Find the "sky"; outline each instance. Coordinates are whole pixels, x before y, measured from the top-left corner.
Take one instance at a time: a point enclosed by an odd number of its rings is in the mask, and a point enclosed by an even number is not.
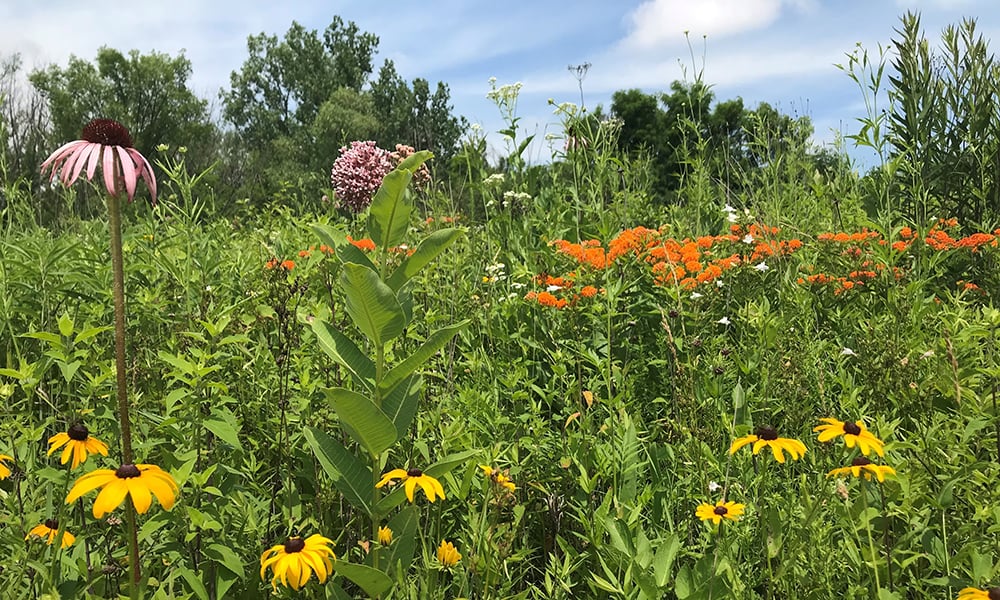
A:
[[[119,0],[0,0],[0,59],[18,52],[27,71],[53,63],[65,66],[70,55],[94,61],[99,47],[185,55],[192,63],[191,89],[218,105],[219,91],[228,87],[230,74],[247,59],[246,38],[264,32],[282,37],[293,21],[322,32],[336,14],[380,38],[374,69],[390,58],[403,78],[448,83],[455,112],[482,127],[494,152],[503,153],[504,140],[494,132],[504,127],[498,108],[486,97],[492,76],[498,85],[522,82],[517,108],[523,130],[540,140],[528,151],[530,162],[545,162],[551,151],[543,141],[546,133],[557,133],[559,120],[548,101],[581,103],[591,110],[598,105],[608,108],[614,91],[635,88],[651,93],[668,90],[672,80],[691,80],[699,70],[719,100],[741,97],[749,108],[766,101],[787,114],[809,116],[814,123],[816,144],[829,144],[840,134],[855,133],[865,108],[860,88],[838,67],[859,44],[875,59],[890,43],[905,11],[919,12],[926,35],[936,46],[943,28],[973,16],[981,33],[994,42],[1000,37],[1000,0],[510,0],[506,3],[444,0],[420,3],[352,1],[150,0],[123,5]],[[581,80],[570,67],[590,64]]]

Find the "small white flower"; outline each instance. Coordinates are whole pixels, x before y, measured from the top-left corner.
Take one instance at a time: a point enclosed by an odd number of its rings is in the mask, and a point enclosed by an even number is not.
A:
[[[522,289],[527,286],[526,285],[526,284],[519,282],[512,282],[510,285],[512,289],[518,290]]]
[[[751,244],[755,241],[752,235],[748,233],[745,236],[741,241],[745,244]]]
[[[728,213],[735,213],[736,209],[730,205],[726,204],[723,210]]]
[[[408,245],[406,244],[400,244],[397,248],[404,251],[409,249]]]
[[[921,359],[926,359],[931,357],[935,354],[933,350],[928,350],[921,355]]]
[[[725,316],[716,321],[716,323],[726,326],[732,325],[730,319],[726,316]]]
[[[549,293],[558,291],[562,289],[562,287],[557,285],[550,285],[546,288]]]
[[[841,350],[840,355],[845,356],[856,356],[856,353],[852,349],[845,347]]]
[[[738,220],[737,214],[733,213],[727,213],[727,217],[726,218],[727,222],[732,223],[736,223]]]
[[[710,481],[708,485],[708,488],[710,493],[714,493],[720,490],[722,487],[720,484],[714,481]]]
[[[762,261],[753,267],[756,270],[760,272],[765,272],[770,269],[769,268],[766,264],[767,263]]]
[[[721,288],[724,286],[724,282],[721,280],[716,280],[715,283],[717,288]]]
[[[690,297],[692,299],[697,299],[703,297],[703,294],[697,292],[693,292]]]

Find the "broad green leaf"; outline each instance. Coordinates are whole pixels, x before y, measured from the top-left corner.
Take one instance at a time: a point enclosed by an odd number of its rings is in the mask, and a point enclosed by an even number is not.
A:
[[[407,327],[412,320],[413,304],[412,285],[405,285],[396,292],[396,297],[404,316],[404,327]]]
[[[205,554],[210,558],[221,564],[241,579],[245,578],[244,566],[242,561],[233,550],[226,546],[221,544],[214,543],[209,545],[205,548]]]
[[[386,175],[370,206],[367,227],[369,235],[376,245],[386,251],[390,248],[398,245],[402,240],[408,227],[413,205],[406,196],[405,191],[412,177],[412,171],[396,169]]]
[[[82,362],[78,360],[70,363],[66,363],[62,361],[57,361],[56,363],[61,372],[66,382],[69,383],[73,378],[78,369],[82,366]]]
[[[393,581],[384,572],[365,565],[350,563],[342,560],[334,561],[334,570],[360,587],[368,596],[373,598],[381,596],[392,587]]]
[[[178,571],[183,578],[188,584],[198,597],[201,600],[209,600],[210,597],[204,584],[196,573],[186,567],[178,567]]]
[[[323,431],[307,426],[302,433],[324,470],[337,488],[353,506],[368,515],[372,515],[372,502],[374,494],[373,476],[368,466],[360,459]]]
[[[209,418],[206,418],[203,422],[204,427],[220,439],[235,448],[242,450],[243,449],[238,433],[239,425],[234,415],[226,410],[214,410]]]
[[[84,330],[77,334],[74,341],[77,343],[83,342],[103,332],[113,329],[111,326],[100,326],[98,327],[92,327]]]
[[[664,538],[660,540],[656,553],[653,560],[653,571],[655,582],[658,587],[662,587],[666,586],[671,574],[674,561],[681,547],[680,541],[678,537],[675,533],[671,532]]]
[[[460,229],[449,228],[436,231],[420,242],[413,254],[405,258],[393,272],[387,283],[393,290],[397,290],[428,264],[464,233]]]
[[[353,391],[342,388],[329,388],[324,390],[328,400],[341,419],[341,423],[351,436],[372,454],[378,454],[392,445],[398,438],[396,429],[392,421],[386,414],[367,397]]]
[[[59,334],[47,332],[29,332],[20,336],[23,337],[35,339],[47,342],[58,348],[62,348],[62,340]]]
[[[400,335],[404,326],[404,314],[392,290],[380,280],[376,272],[366,267],[348,262],[344,267],[340,280],[345,293],[346,309],[354,322],[359,328],[375,345],[379,346]]]
[[[312,327],[321,348],[338,363],[348,369],[358,382],[365,386],[370,392],[373,388],[376,370],[374,364],[369,357],[362,352],[353,341],[328,322],[318,319],[313,322]]]
[[[57,323],[60,334],[64,337],[69,337],[73,334],[74,328],[74,323],[71,317],[68,314],[64,313],[58,319]]]
[[[419,404],[420,392],[422,385],[422,378],[418,376],[405,379],[382,399],[382,410],[393,422],[399,438],[404,437],[417,411]]]
[[[427,150],[422,150],[413,153],[404,159],[397,167],[397,169],[405,169],[414,172],[425,162],[434,157],[433,153]]]
[[[375,266],[364,251],[356,247],[349,241],[346,233],[340,229],[326,224],[314,224],[310,227],[323,243],[334,250],[335,257],[343,263],[353,263],[363,265],[377,271]]]
[[[445,347],[452,338],[468,324],[469,320],[464,320],[456,324],[432,332],[421,346],[412,354],[400,362],[386,373],[379,385],[382,395],[388,395],[398,383],[410,375],[431,359],[438,351]]]
[[[176,368],[179,371],[186,375],[193,375],[198,371],[197,367],[192,363],[178,356],[174,355],[162,350],[158,351],[158,357],[165,362]]]
[[[388,567],[388,573],[393,574],[398,566],[401,573],[406,573],[413,560],[418,539],[417,530],[419,523],[419,509],[414,506],[409,506],[398,513],[389,521],[388,526],[393,532],[394,540],[390,548]]]

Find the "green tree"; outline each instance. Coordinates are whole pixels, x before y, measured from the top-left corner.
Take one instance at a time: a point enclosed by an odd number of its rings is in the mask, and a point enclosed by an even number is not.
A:
[[[83,126],[93,118],[112,118],[126,125],[133,137],[136,148],[146,156],[151,156],[157,145],[188,146],[198,153],[215,149],[205,142],[213,136],[214,128],[209,119],[207,101],[199,98],[187,87],[192,64],[183,54],[174,57],[161,53],[140,54],[137,50],[131,50],[127,56],[112,48],[102,47],[93,63],[71,55],[66,68],[54,65],[32,72],[30,81],[46,100],[53,127],[54,143],[77,139]]]
[[[352,22],[346,23],[336,15],[321,36],[316,30],[308,30],[294,21],[282,40],[262,33],[248,38],[249,56],[239,71],[231,74],[231,89],[223,94],[223,115],[235,128],[245,142],[251,145],[263,145],[282,137],[296,137],[311,127],[322,107],[341,87],[360,92],[372,70],[372,57],[377,48],[378,36],[362,31]]]

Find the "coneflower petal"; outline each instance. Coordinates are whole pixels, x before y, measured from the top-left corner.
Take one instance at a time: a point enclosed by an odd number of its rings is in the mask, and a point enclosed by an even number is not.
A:
[[[103,152],[103,159],[102,166],[103,176],[105,183],[105,187],[112,196],[117,196],[117,191],[115,183],[116,175],[115,154],[112,146],[105,146]]]
[[[132,156],[126,150],[120,146],[114,146],[118,154],[122,168],[124,182],[126,190],[128,201],[132,202],[135,193],[136,183],[136,173]]]
[[[102,147],[98,144],[93,144],[91,147],[87,170],[87,179],[92,180],[96,170]]]

